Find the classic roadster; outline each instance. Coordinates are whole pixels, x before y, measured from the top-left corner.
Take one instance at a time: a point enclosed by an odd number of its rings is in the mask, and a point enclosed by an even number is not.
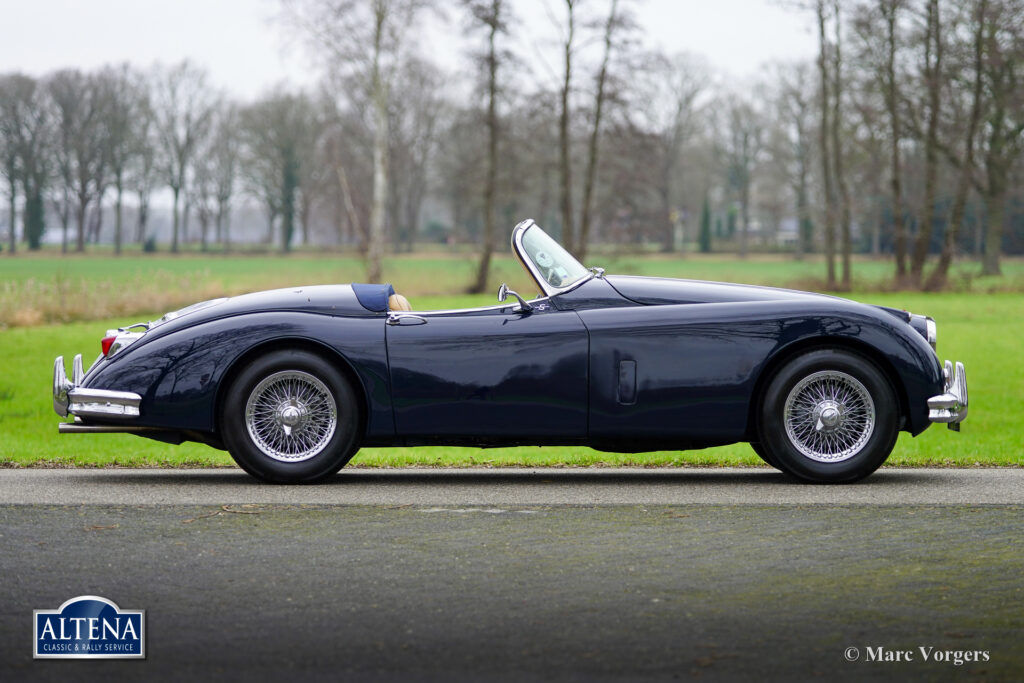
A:
[[[107,332],[99,359],[85,372],[78,354],[68,380],[62,356],[54,364],[53,405],[59,416],[75,418],[58,426],[62,434],[126,432],[174,444],[189,440],[227,449],[241,468],[262,481],[281,483],[313,482],[337,473],[362,446],[427,445],[577,445],[622,452],[698,448],[746,441],[769,465],[809,482],[851,482],[869,475],[887,459],[901,430],[917,435],[935,421],[957,430],[967,414],[968,398],[963,364],[941,363],[936,354],[936,326],[932,318],[828,296],[781,289],[697,281],[609,275],[583,266],[530,219],[514,227],[511,248],[542,294],[528,301],[502,284],[495,307],[417,311],[389,285],[356,284],[275,290],[202,302],[151,321]]]

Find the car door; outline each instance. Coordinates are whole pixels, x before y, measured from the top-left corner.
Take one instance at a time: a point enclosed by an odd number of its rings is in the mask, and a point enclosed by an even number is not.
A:
[[[559,311],[544,303],[528,313],[516,313],[509,307],[463,311],[390,314],[385,326],[396,433],[404,437],[458,437],[517,441],[570,439],[586,437],[588,416],[588,334],[578,315],[572,311]]]

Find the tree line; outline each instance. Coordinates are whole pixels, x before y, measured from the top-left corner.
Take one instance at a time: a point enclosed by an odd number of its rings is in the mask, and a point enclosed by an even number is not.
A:
[[[451,0],[443,6],[421,0],[281,0],[280,29],[301,39],[319,66],[319,83],[304,90],[281,85],[250,101],[239,101],[212,87],[206,70],[189,62],[143,70],[125,63],[88,72],[68,68],[37,78],[18,73],[0,74],[0,173],[7,201],[8,251],[41,246],[44,230],[60,230],[62,250],[80,250],[104,237],[119,254],[124,243],[151,241],[151,198],[159,192],[171,199],[170,250],[187,241],[229,249],[233,240],[259,238],[287,252],[295,243],[356,245],[366,258],[369,281],[379,281],[381,255],[427,240],[474,244],[480,261],[472,291],[484,290],[497,241],[520,217],[533,216],[582,260],[592,248],[721,251],[774,250],[824,254],[829,288],[850,287],[854,252],[888,256],[899,287],[943,288],[954,256],[971,253],[987,274],[999,274],[1001,253],[1024,251],[1020,153],[1024,142],[1024,0],[791,0],[783,4],[817,33],[818,55],[806,62],[765,65],[757,77],[737,84],[685,50],[669,54],[645,47],[635,0],[563,0],[551,3],[551,31],[542,39],[523,40],[514,0]],[[427,21],[464,33],[471,46],[456,70],[442,68],[416,36]],[[241,202],[262,206],[264,226],[231,224]]]

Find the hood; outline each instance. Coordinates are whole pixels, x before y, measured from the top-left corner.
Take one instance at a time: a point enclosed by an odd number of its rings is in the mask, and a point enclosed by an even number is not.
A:
[[[824,295],[792,290],[760,286],[689,280],[632,276],[611,275],[604,278],[622,296],[635,302],[646,305],[690,304],[699,303],[722,303],[777,300],[794,300],[809,299],[818,300],[835,298]]]

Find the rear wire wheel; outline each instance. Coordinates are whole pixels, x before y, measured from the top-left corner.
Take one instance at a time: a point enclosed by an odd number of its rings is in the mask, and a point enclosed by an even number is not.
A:
[[[231,385],[222,406],[221,419],[223,437],[229,452],[242,469],[262,481],[273,483],[309,483],[331,476],[344,466],[357,451],[361,419],[358,397],[351,384],[339,370],[320,356],[301,350],[279,350],[259,357],[244,368]]]

